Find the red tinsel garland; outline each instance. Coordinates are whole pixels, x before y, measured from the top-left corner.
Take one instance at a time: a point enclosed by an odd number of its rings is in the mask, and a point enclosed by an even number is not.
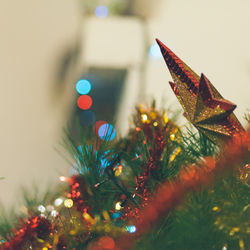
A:
[[[127,234],[118,239],[116,245],[116,249],[129,249],[134,244],[136,239],[147,232],[154,223],[159,220],[162,216],[166,216],[167,213],[176,206],[179,205],[189,192],[200,190],[201,187],[205,187],[212,183],[220,176],[227,173],[230,169],[232,171],[238,164],[244,164],[246,160],[249,160],[250,134],[250,129],[248,132],[233,137],[233,138],[226,146],[216,162],[215,158],[209,157],[205,158],[204,162],[205,163],[198,167],[193,165],[186,170],[181,171],[178,178],[170,182],[168,181],[162,184],[158,189],[154,197],[144,209],[139,212],[140,221],[134,221],[134,225],[136,226],[136,233],[132,235],[131,234]]]
[[[15,233],[14,237],[7,242],[1,245],[0,246],[0,250],[8,250],[23,249],[24,245],[23,247],[24,242],[28,241],[30,242],[34,241],[36,246],[40,244],[36,241],[38,240],[36,239],[47,240],[49,236],[52,231],[52,226],[50,222],[45,218],[36,216],[27,220],[21,228],[21,229],[16,232]]]

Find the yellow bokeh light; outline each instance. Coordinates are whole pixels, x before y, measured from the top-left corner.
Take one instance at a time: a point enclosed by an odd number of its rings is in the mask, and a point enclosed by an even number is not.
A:
[[[104,218],[106,221],[110,221],[110,217],[107,211],[103,211],[103,213],[102,213]]]
[[[70,230],[69,233],[71,235],[75,235],[76,233],[76,231],[74,230]]]
[[[235,227],[231,230],[235,232],[239,232],[240,230],[240,228],[239,227]]]
[[[153,126],[157,127],[155,126],[158,126],[158,122],[154,122],[153,125]]]
[[[232,236],[236,233],[240,231],[240,228],[239,227],[236,227],[232,228],[232,229],[229,234],[231,236]]]
[[[170,136],[170,140],[173,141],[175,140],[175,134],[171,134]]]
[[[83,215],[83,217],[86,221],[92,223],[90,224],[95,224],[95,219],[94,219],[86,212],[84,212]]]
[[[243,240],[241,239],[239,239],[239,243],[240,249],[245,249],[245,245]]]
[[[178,128],[175,128],[173,131],[174,135],[175,134],[178,132]]]
[[[169,120],[168,119],[167,115],[165,113],[164,115],[163,119],[164,117],[164,122],[167,123],[168,123]]]
[[[215,206],[211,209],[216,212],[220,210],[218,206]]]
[[[117,210],[121,210],[122,209],[121,204],[121,202],[117,202],[115,205],[115,209]]]
[[[115,176],[120,176],[122,174],[123,166],[121,165],[119,165],[115,171]]]
[[[73,205],[73,200],[71,199],[68,199],[64,200],[64,206],[68,208],[71,208]]]
[[[170,162],[172,162],[180,152],[181,150],[181,149],[179,146],[171,156],[170,158]]]
[[[146,114],[142,114],[141,116],[142,122],[146,122],[148,120],[148,116]]]
[[[155,112],[151,112],[150,115],[153,120],[155,120],[157,117],[157,113]]]
[[[107,233],[111,231],[111,229],[110,225],[106,224],[104,226],[104,231]]]

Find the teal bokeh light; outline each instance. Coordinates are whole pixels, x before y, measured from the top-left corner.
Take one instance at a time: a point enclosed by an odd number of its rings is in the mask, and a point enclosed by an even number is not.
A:
[[[80,80],[76,83],[76,90],[79,94],[84,95],[88,94],[90,92],[91,88],[91,84],[88,80],[84,79]]]

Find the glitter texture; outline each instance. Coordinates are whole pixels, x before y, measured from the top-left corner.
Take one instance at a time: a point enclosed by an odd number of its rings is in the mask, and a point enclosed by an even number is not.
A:
[[[184,116],[201,132],[216,144],[225,144],[226,139],[244,131],[243,127],[233,113],[233,110],[237,107],[232,103],[224,99],[206,77],[203,73],[200,77],[182,61],[169,49],[161,42],[157,38],[157,41],[174,82],[170,82],[170,85],[178,99],[184,110]]]

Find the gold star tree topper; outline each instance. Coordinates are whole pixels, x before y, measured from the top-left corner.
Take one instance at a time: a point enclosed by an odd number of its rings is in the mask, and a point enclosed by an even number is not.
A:
[[[224,99],[206,77],[203,73],[200,77],[180,59],[167,47],[160,41],[156,39],[168,68],[170,72],[174,82],[170,82],[170,85],[178,99],[184,110],[184,116],[201,132],[216,144],[224,144],[227,139],[237,134],[242,133],[244,129],[232,111],[236,108],[236,105]]]

